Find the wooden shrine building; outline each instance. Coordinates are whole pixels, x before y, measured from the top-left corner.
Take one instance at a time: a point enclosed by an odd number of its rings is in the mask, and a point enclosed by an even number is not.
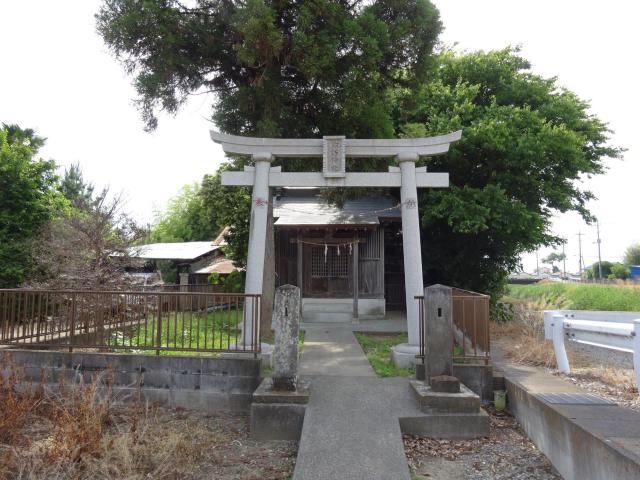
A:
[[[390,197],[363,198],[347,201],[340,207],[330,204],[321,197],[318,189],[283,189],[283,193],[274,199],[274,217],[276,252],[276,285],[292,284],[301,287],[303,299],[303,315],[306,321],[348,321],[354,318],[383,318],[387,310],[404,309],[405,301],[402,248],[402,239],[400,233],[401,212],[397,200]]]

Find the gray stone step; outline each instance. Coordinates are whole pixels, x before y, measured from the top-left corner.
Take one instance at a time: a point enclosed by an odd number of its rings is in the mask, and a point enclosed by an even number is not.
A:
[[[400,425],[403,433],[417,436],[451,440],[458,440],[483,437],[489,436],[489,416],[484,410],[480,410],[475,413],[458,414],[430,414],[426,416],[400,418]]]
[[[328,323],[339,322],[351,322],[353,317],[353,302],[350,300],[321,300],[305,300],[302,307],[302,313],[303,321],[308,322],[324,322]]]
[[[410,382],[410,388],[419,405],[421,411],[430,414],[472,414],[480,412],[481,406],[480,397],[469,389],[464,384],[460,384],[460,393],[434,392],[430,386],[421,381],[414,380]]]

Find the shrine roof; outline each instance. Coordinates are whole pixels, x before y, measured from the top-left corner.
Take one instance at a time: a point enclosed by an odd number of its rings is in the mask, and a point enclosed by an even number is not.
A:
[[[401,214],[398,205],[398,201],[389,197],[372,197],[347,200],[342,207],[330,204],[324,199],[318,196],[285,196],[274,198],[274,211],[275,225],[281,226],[312,225],[376,225],[380,223],[380,218],[399,218]]]
[[[204,242],[159,243],[149,244],[129,248],[129,255],[133,258],[137,258],[151,260],[193,260],[210,253],[220,248],[220,245],[215,245],[209,240]]]

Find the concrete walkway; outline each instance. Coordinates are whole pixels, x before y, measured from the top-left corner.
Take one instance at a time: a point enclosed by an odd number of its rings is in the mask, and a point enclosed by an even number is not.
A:
[[[363,377],[375,377],[375,374],[361,347],[350,329],[340,326],[318,325],[318,326],[305,326],[305,334],[304,347],[299,372],[301,376],[327,375],[332,376]]]
[[[332,480],[336,479],[353,480],[410,480],[410,475],[405,456],[399,418],[404,417],[414,417],[422,415],[410,393],[407,378],[377,378],[349,326],[334,325],[306,325],[305,343],[300,370],[302,375],[311,380],[311,394],[300,442],[293,480]]]

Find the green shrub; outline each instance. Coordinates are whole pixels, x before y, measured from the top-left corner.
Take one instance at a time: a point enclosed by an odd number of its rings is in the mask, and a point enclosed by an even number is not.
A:
[[[244,277],[242,273],[238,271],[234,271],[226,275],[222,275],[216,272],[211,273],[208,278],[209,283],[215,285],[222,285],[225,293],[240,293],[244,291]]]
[[[507,302],[500,302],[500,301],[490,305],[490,318],[494,321],[501,322],[505,322],[513,320],[514,316],[514,308],[512,304]]]

